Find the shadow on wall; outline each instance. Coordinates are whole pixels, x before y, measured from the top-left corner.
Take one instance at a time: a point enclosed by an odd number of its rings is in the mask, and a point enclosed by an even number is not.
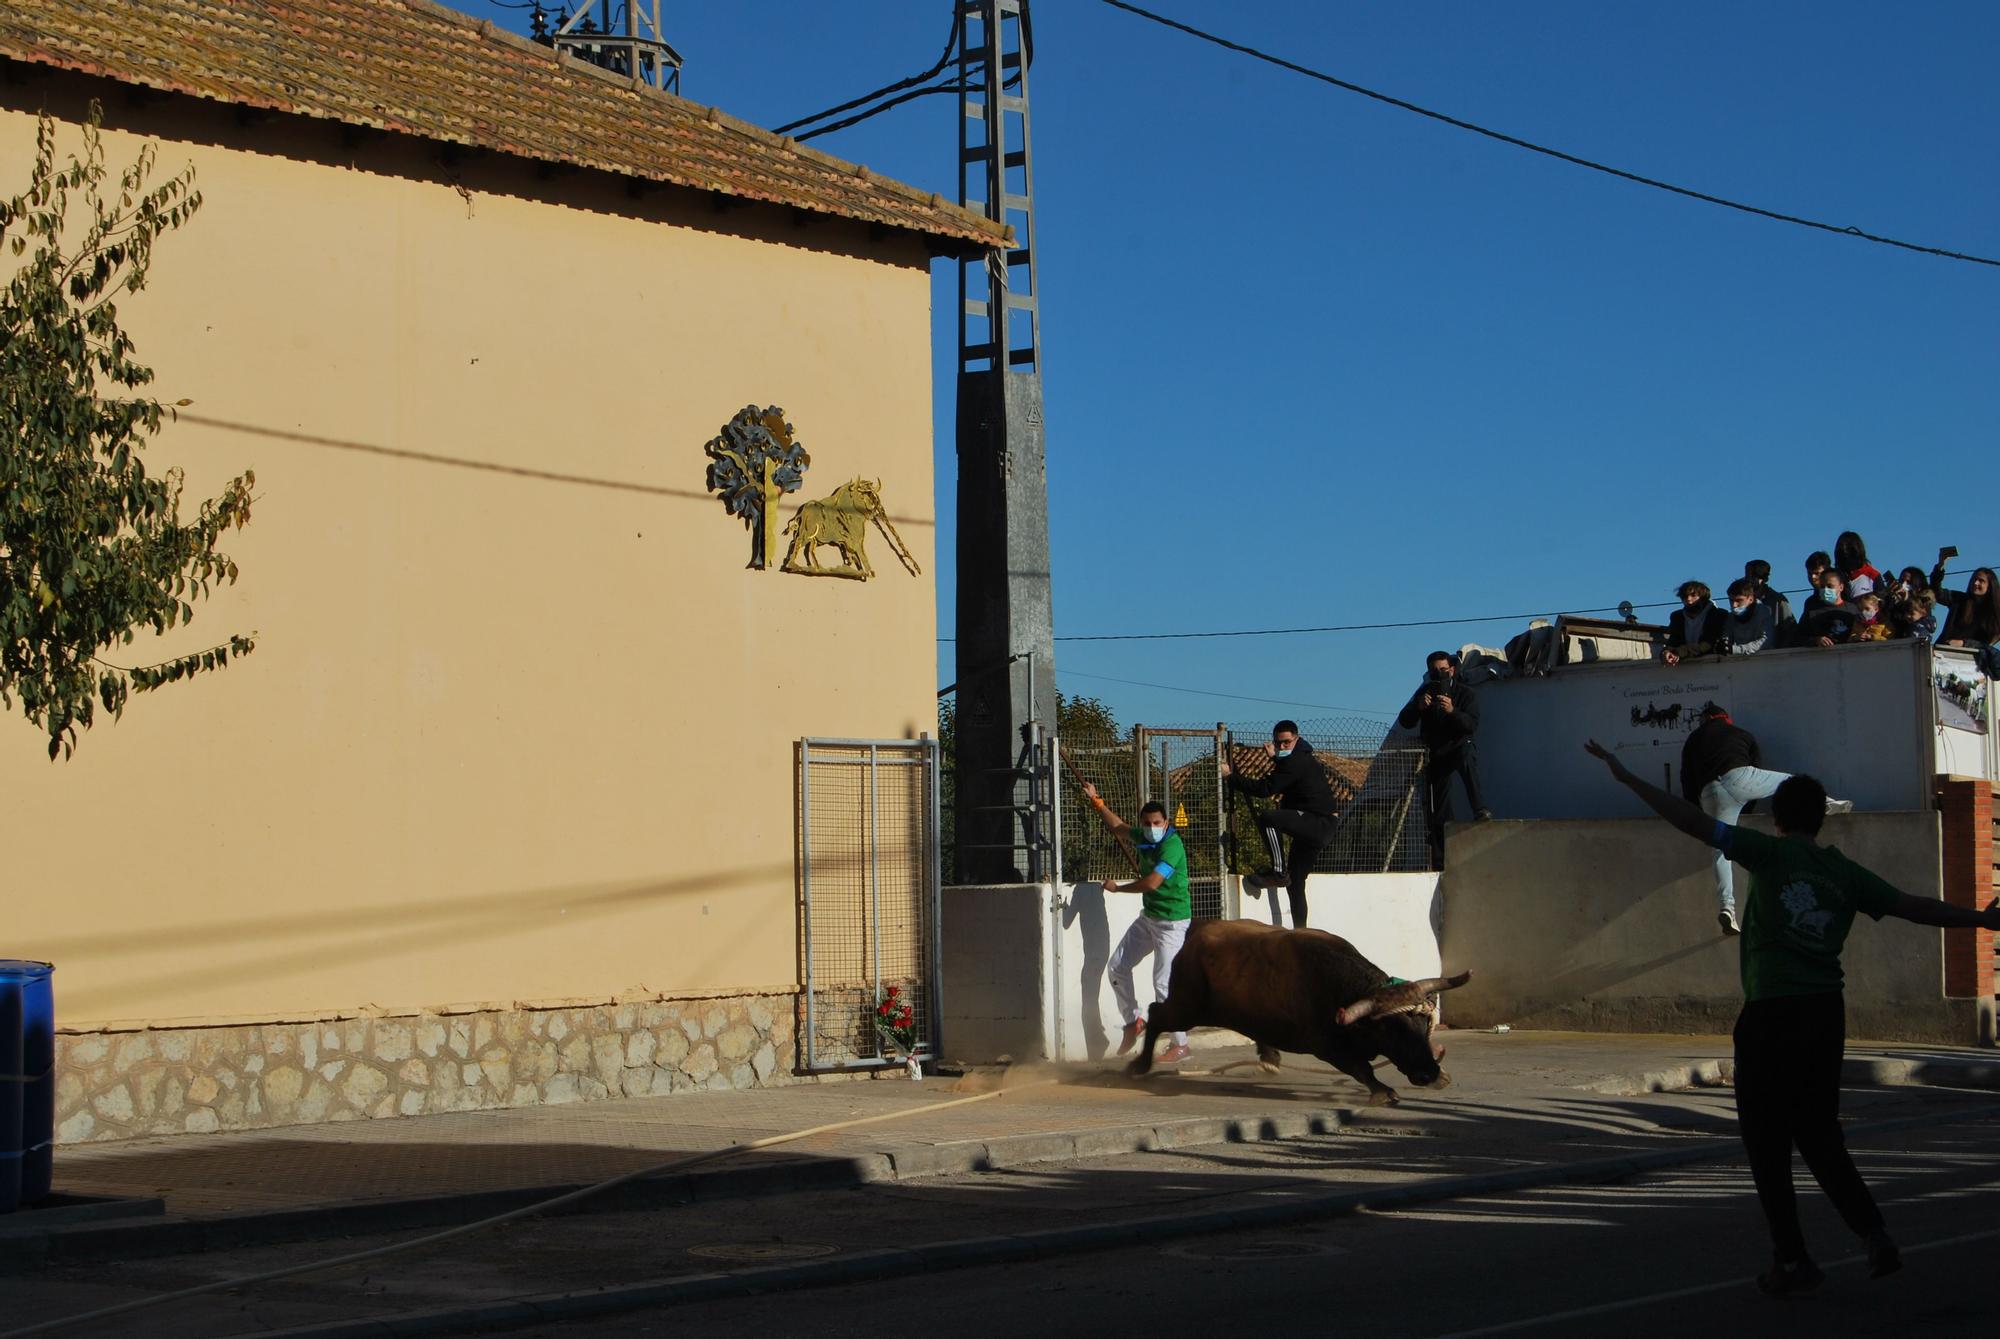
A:
[[[1079,980],[1082,1024],[1086,1054],[1091,1061],[1102,1059],[1109,1047],[1109,1036],[1102,1017],[1100,1002],[1110,950],[1108,919],[1102,883],[1074,884],[1063,910],[1062,923],[1065,932],[1073,925],[1078,926],[1083,948]]]
[[[144,930],[63,936],[32,940],[27,950],[57,963],[81,957],[183,950],[188,966],[146,976],[124,975],[115,989],[77,992],[65,1001],[69,1009],[84,1017],[113,1018],[122,1000],[156,998],[188,983],[212,979],[216,965],[199,951],[220,945],[283,941],[227,965],[236,980],[271,980],[302,970],[432,950],[435,934],[449,935],[456,946],[538,932],[528,913],[559,910],[567,923],[610,915],[634,906],[732,887],[789,879],[792,869],[789,863],[594,888],[545,888],[405,902],[379,912],[381,919],[368,931],[341,938],[355,923],[354,908],[329,908],[316,912],[195,924],[177,923]]]
[[[270,441],[284,442],[561,483],[706,502],[712,498],[706,491],[674,488],[509,465],[468,458],[327,437],[182,413],[177,421],[207,428],[255,436]]]

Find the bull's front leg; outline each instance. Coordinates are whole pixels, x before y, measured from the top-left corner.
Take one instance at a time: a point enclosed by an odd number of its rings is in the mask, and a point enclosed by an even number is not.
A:
[[[1368,1089],[1370,1105],[1397,1105],[1400,1100],[1395,1090],[1379,1081],[1369,1060],[1321,1055],[1322,1059],[1344,1074],[1362,1084]]]
[[[1138,1053],[1127,1067],[1128,1076],[1146,1076],[1151,1070],[1155,1045],[1164,1028],[1160,1018],[1164,1005],[1156,1005],[1148,1014],[1144,1037]]]

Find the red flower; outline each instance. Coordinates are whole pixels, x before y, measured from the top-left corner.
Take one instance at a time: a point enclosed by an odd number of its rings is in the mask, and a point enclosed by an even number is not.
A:
[[[880,1016],[887,1017],[892,1013],[892,1007],[887,1001],[879,1006],[877,1011]]]
[[[896,998],[899,992],[896,986],[892,985],[887,987],[887,997],[892,1000]]]

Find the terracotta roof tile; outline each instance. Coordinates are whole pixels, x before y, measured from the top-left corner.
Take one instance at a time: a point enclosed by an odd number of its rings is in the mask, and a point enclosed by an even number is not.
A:
[[[962,248],[1000,246],[1008,240],[1004,228],[940,198],[804,147],[707,107],[639,85],[426,0],[7,0],[0,7],[0,58],[46,65],[191,96],[381,129],[911,230]]]

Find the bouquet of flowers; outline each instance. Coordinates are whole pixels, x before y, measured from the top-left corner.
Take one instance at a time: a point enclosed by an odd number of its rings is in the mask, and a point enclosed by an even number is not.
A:
[[[874,1022],[879,1033],[905,1056],[914,1054],[917,1038],[912,1007],[900,997],[898,987],[892,985],[887,987],[885,996],[877,1007]]]

